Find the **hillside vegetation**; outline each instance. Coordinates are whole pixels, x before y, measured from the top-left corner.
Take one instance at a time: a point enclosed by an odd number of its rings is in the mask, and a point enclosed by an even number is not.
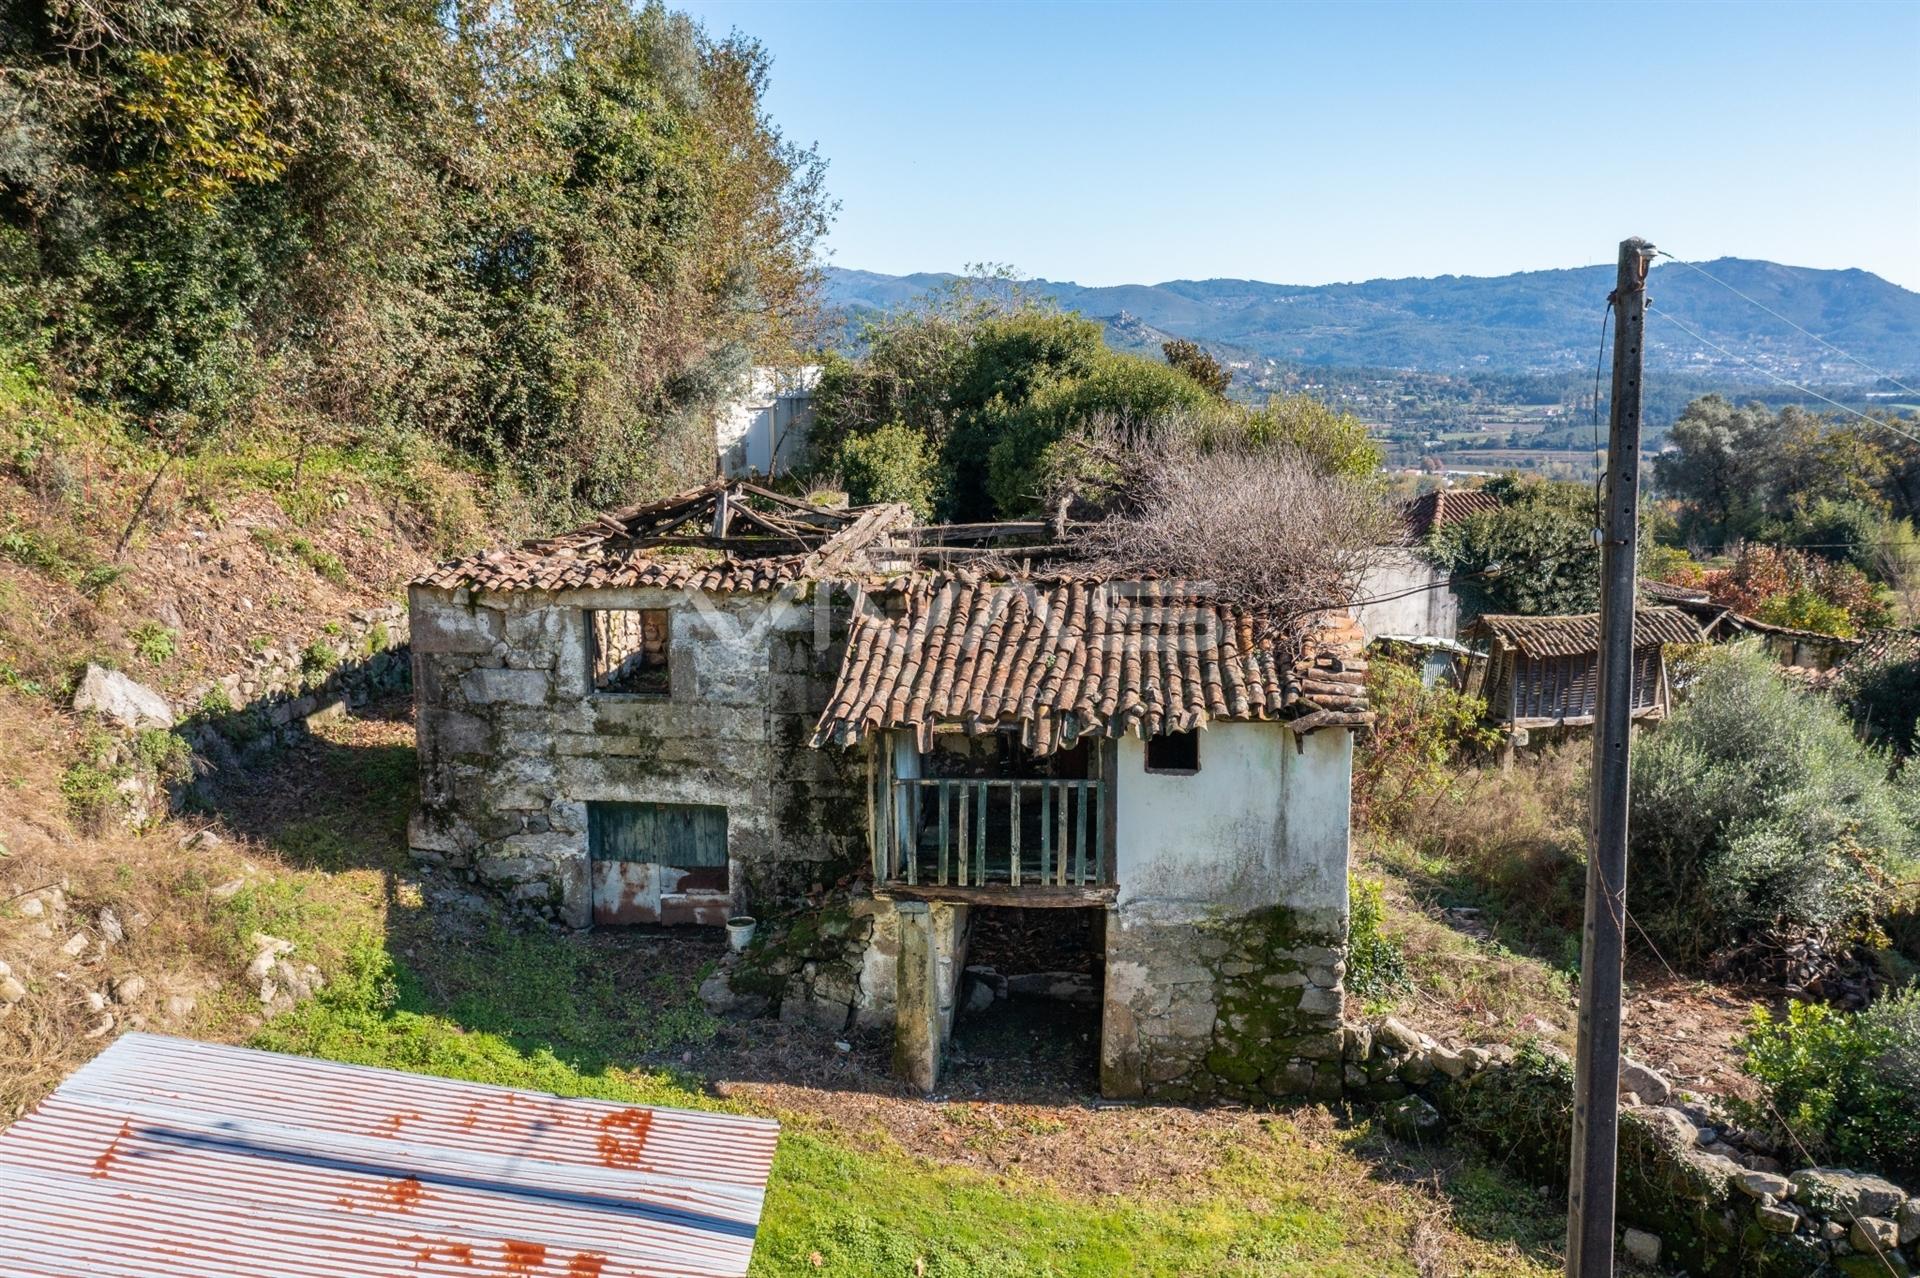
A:
[[[506,8],[385,0],[334,0],[289,6],[113,0],[98,4],[17,7],[0,26],[9,118],[0,174],[0,346],[88,402],[122,408],[135,428],[169,453],[186,454],[255,427],[345,449],[415,439],[453,446],[500,471],[548,505],[608,506],[711,470],[706,411],[748,360],[787,353],[807,329],[814,243],[828,216],[818,158],[785,142],[760,107],[769,59],[751,40],[712,38],[684,16],[610,0],[535,0]]]
[[[1485,277],[1448,276],[1306,286],[1228,279],[1089,287],[1061,281],[1033,280],[1031,288],[1065,308],[1100,317],[1119,316],[1185,337],[1287,363],[1449,371],[1474,370],[1513,373],[1590,369],[1598,315],[1616,275],[1613,265]],[[1744,259],[1722,259],[1702,264],[1706,271],[1803,326],[1912,383],[1920,321],[1920,295],[1866,272],[1819,270]],[[1662,262],[1653,273],[1649,289],[1682,323],[1742,357],[1807,380],[1871,381],[1873,375],[1854,366],[1835,365],[1824,348],[1692,270]],[[897,311],[955,277],[939,274],[891,275],[835,268],[828,275],[830,300],[857,315]],[[1679,332],[1651,324],[1647,357],[1652,368],[1671,373],[1717,357]],[[1764,381],[1748,370],[1740,381]]]

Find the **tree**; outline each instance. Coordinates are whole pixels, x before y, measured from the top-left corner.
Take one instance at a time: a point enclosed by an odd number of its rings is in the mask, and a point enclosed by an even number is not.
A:
[[[1572,483],[1509,475],[1490,481],[1486,489],[1502,498],[1502,506],[1441,527],[1431,540],[1426,553],[1460,579],[1466,607],[1473,614],[1565,615],[1592,612],[1598,607],[1600,553],[1592,532],[1595,525],[1595,500],[1592,488]]]
[[[1146,575],[1209,583],[1221,598],[1270,617],[1283,637],[1298,637],[1300,621],[1312,611],[1349,602],[1386,541],[1392,518],[1372,480],[1329,473],[1316,458],[1288,442],[1256,439],[1244,433],[1224,438],[1190,418],[1173,417],[1129,429],[1107,428],[1100,432],[1114,476],[1109,514],[1086,530],[1086,544],[1095,562],[1116,575]]]
[[[1691,402],[1667,434],[1668,447],[1655,461],[1655,475],[1663,490],[1687,503],[1695,518],[1721,543],[1752,530],[1768,509],[1771,488],[1777,480],[1777,458],[1786,433],[1780,420],[1757,403],[1737,408],[1715,394]]]
[[[1233,375],[1220,365],[1218,361],[1194,342],[1183,338],[1175,338],[1162,343],[1162,351],[1168,365],[1184,373],[1203,389],[1218,398],[1224,399]]]
[[[1890,623],[1891,611],[1872,582],[1852,564],[1825,559],[1805,551],[1744,542],[1738,549],[1731,567],[1705,573],[1704,587],[1715,602],[1770,623],[1849,637],[1862,630],[1883,627]]]
[[[617,0],[529,0],[506,7],[410,0],[316,0],[312,3],[113,0],[101,4],[24,6],[0,28],[0,48],[15,120],[0,186],[0,235],[9,272],[0,335],[34,334],[28,354],[90,395],[155,422],[183,414],[231,432],[257,420],[355,439],[429,432],[466,449],[559,504],[606,504],[703,476],[712,464],[706,412],[749,360],[788,353],[811,333],[815,244],[830,215],[819,157],[784,140],[763,111],[769,59],[750,39],[712,39],[686,17]]]
[[[922,519],[930,518],[934,510],[939,476],[935,462],[928,452],[923,434],[897,421],[872,432],[845,437],[834,456],[851,502],[857,505],[887,502],[905,502]]]

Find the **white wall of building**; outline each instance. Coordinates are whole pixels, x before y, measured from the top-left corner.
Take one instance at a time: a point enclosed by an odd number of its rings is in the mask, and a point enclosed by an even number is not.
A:
[[[768,476],[788,471],[803,459],[812,420],[812,393],[819,380],[820,367],[811,365],[796,369],[752,368],[737,396],[722,407],[715,418],[715,438],[720,474],[730,477],[752,473]]]
[[[1120,907],[1153,903],[1219,906],[1239,913],[1276,905],[1345,917],[1347,898],[1351,737],[1345,730],[1324,730],[1300,738],[1282,723],[1214,723],[1199,733],[1199,770],[1191,775],[1158,774],[1145,769],[1145,742],[1132,736],[1119,740],[1115,789],[1115,849]]]
[[[1370,639],[1385,635],[1400,637],[1431,637],[1454,641],[1460,625],[1460,601],[1454,590],[1444,584],[1449,574],[1412,549],[1394,548],[1385,550],[1358,587],[1358,599],[1381,601],[1355,607],[1354,616]]]

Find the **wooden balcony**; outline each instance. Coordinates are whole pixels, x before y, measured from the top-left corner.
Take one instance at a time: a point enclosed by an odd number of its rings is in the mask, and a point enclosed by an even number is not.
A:
[[[1064,779],[895,779],[888,788],[888,812],[882,814],[878,875],[880,892],[887,895],[1025,906],[1083,906],[1113,899],[1112,815],[1108,809],[1105,781]]]

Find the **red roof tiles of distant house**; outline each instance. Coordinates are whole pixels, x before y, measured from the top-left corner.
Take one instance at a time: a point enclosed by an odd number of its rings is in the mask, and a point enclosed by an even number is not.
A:
[[[1438,489],[1411,499],[1402,507],[1402,520],[1408,541],[1415,544],[1423,542],[1434,532],[1450,524],[1458,523],[1475,514],[1500,509],[1503,504],[1499,497],[1483,488]]]

